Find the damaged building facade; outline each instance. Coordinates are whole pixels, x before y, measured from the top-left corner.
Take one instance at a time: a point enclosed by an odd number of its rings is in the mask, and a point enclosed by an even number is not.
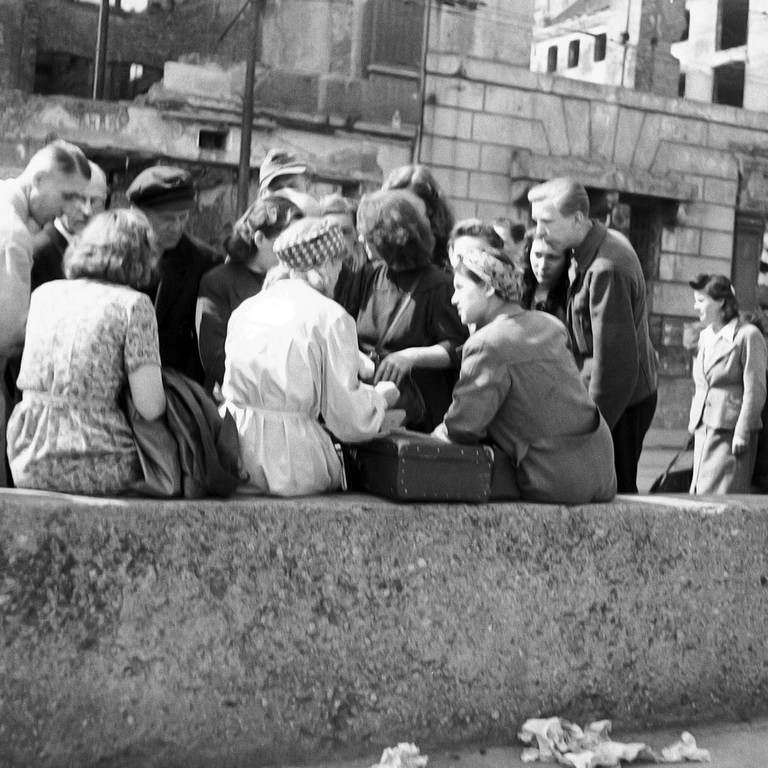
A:
[[[660,354],[662,377],[656,426],[684,427],[690,398],[690,353],[683,348],[683,333],[694,317],[688,280],[701,270],[731,274],[745,305],[753,305],[763,230],[768,212],[768,133],[763,108],[753,95],[740,107],[703,98],[688,73],[686,99],[677,96],[681,76],[694,67],[671,56],[688,26],[700,52],[707,27],[693,18],[702,3],[670,3],[662,37],[652,47],[654,3],[626,0],[623,17],[635,25],[622,31],[604,13],[609,3],[524,0],[430,0],[268,0],[261,5],[251,161],[253,178],[269,146],[288,146],[307,156],[315,168],[315,192],[338,190],[353,196],[378,185],[386,171],[415,157],[433,168],[460,216],[504,216],[529,224],[526,191],[536,182],[562,173],[577,176],[588,186],[595,215],[630,235],[647,277],[654,342]],[[240,122],[249,31],[240,0],[180,0],[152,3],[141,13],[112,8],[106,101],[88,101],[99,7],[79,0],[0,0],[0,30],[6,44],[0,48],[0,174],[11,175],[51,132],[77,142],[109,171],[117,200],[134,175],[152,162],[173,162],[193,169],[201,190],[193,229],[213,241],[220,237],[222,224],[235,218]],[[598,20],[634,54],[621,82],[600,82],[591,74],[537,71],[536,45],[546,45],[542,6],[549,5],[549,20],[560,18],[557,35],[578,29],[582,56],[590,55],[601,31],[588,25]],[[641,64],[641,52],[655,55],[650,69]],[[422,57],[423,38],[429,37],[428,57]],[[570,37],[556,44],[567,50]]]

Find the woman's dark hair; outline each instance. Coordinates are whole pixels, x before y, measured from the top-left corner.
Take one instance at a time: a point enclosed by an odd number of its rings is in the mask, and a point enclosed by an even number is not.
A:
[[[530,258],[535,237],[534,232],[530,232],[525,236],[523,250],[523,291],[520,303],[525,309],[535,309],[535,294],[538,284],[532,268]],[[559,317],[563,316],[567,303],[568,278],[567,269],[564,269],[557,282],[549,291],[541,310],[547,313]]]
[[[90,278],[133,287],[140,290],[151,284],[159,252],[152,226],[146,216],[136,208],[126,209],[115,209],[98,214],[91,219],[79,236],[65,251],[63,262],[65,276],[69,279]]]
[[[303,217],[303,212],[294,202],[283,196],[277,195],[267,195],[256,200],[234,224],[232,233],[225,239],[224,246],[230,260],[234,262],[244,262],[250,260],[258,251],[254,241],[255,232],[261,232],[267,239],[274,239],[287,228],[290,223]]]
[[[429,223],[420,209],[420,204],[411,192],[400,190],[378,191],[364,195],[359,204],[357,215],[357,228],[360,236],[372,245],[392,270],[399,271],[423,267],[430,263],[434,246],[434,238]]]
[[[426,166],[419,164],[402,166],[395,169],[387,176],[382,186],[382,190],[406,189],[414,193],[425,203],[427,216],[435,241],[432,259],[434,263],[440,266],[445,266],[449,263],[448,256],[448,241],[454,222],[454,215],[434,176]]]
[[[723,305],[721,311],[724,324],[728,322],[739,315],[739,305],[731,282],[725,275],[719,274],[712,275],[705,273],[699,273],[693,280],[689,281],[690,287],[697,291],[707,294],[711,298],[717,301],[723,300]]]
[[[478,218],[467,218],[456,223],[452,229],[449,238],[448,244],[451,248],[456,240],[460,237],[468,236],[477,238],[482,240],[492,247],[498,249],[504,249],[505,245],[503,238],[496,231],[493,226]]]

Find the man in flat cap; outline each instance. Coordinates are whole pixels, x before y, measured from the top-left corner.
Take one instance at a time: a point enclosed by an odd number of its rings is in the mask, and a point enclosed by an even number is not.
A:
[[[152,293],[157,317],[161,360],[163,365],[177,370],[202,384],[204,378],[195,330],[195,309],[200,280],[204,273],[221,261],[221,257],[211,248],[184,231],[195,202],[195,186],[190,173],[183,169],[160,165],[146,169],[135,178],[126,192],[129,202],[147,215],[154,230],[162,254],[158,264],[158,283]]]
[[[308,178],[309,170],[307,164],[303,162],[293,153],[287,150],[279,148],[272,148],[268,152],[260,168],[259,179],[259,198],[284,188],[294,189],[300,192],[308,192]]]

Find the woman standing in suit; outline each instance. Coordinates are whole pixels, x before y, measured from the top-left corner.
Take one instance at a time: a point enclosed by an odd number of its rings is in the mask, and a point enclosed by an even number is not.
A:
[[[755,461],[763,405],[766,397],[766,369],[768,354],[765,341],[758,328],[740,318],[737,299],[729,279],[722,275],[699,274],[690,284],[694,291],[694,306],[704,327],[699,337],[698,352],[692,368],[695,391],[690,411],[689,430],[694,436],[694,461],[691,493],[706,494],[749,493]]]

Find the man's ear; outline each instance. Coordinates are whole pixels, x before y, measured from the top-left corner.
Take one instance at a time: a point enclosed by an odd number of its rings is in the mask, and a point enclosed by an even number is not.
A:
[[[487,298],[489,299],[495,294],[495,290],[489,283],[485,283],[485,290],[484,292]]]
[[[262,244],[265,239],[264,233],[260,230],[256,230],[253,235],[253,242],[257,249],[260,249]]]

